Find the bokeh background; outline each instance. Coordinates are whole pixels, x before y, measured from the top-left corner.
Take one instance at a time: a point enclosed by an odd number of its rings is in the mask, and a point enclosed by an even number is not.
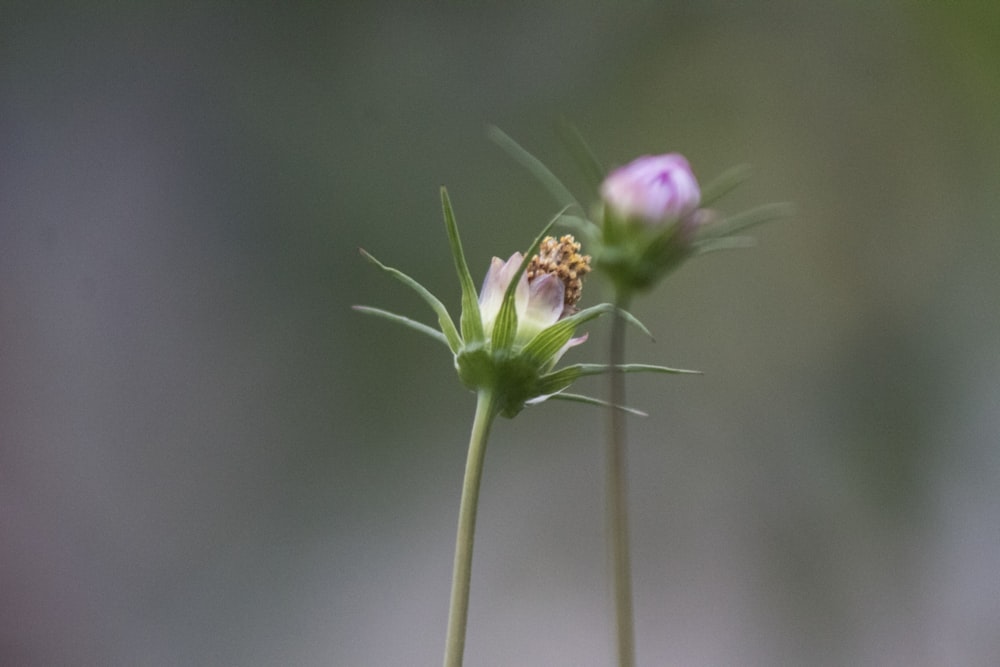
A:
[[[522,248],[557,209],[543,189],[485,138],[486,125],[497,124],[550,165],[584,200],[594,197],[555,130],[561,116],[572,120],[610,167],[644,153],[681,150],[704,182],[738,162],[753,164],[755,177],[721,204],[729,212],[772,201],[795,202],[795,217],[758,229],[756,248],[698,258],[634,305],[657,339],[629,338],[630,359],[703,369],[701,377],[630,377],[630,402],[651,415],[629,423],[638,656],[641,665],[996,665],[1000,652],[1000,9],[987,3],[529,3],[489,7],[460,3],[131,3],[3,4],[0,36],[0,663],[6,665],[433,665],[442,655],[457,504],[474,399],[455,379],[447,353],[422,336],[349,310],[359,302],[433,321],[423,302],[358,257],[359,245],[414,276],[457,310],[458,294],[437,201],[440,184],[451,193],[477,281],[491,257]],[[558,402],[497,423],[486,457],[466,664],[602,666],[612,664],[611,609],[603,534],[602,411]],[[571,361],[603,360],[609,322],[597,321]],[[597,277],[585,289],[584,302],[605,300],[606,288]],[[604,386],[594,378],[580,389],[600,395]]]

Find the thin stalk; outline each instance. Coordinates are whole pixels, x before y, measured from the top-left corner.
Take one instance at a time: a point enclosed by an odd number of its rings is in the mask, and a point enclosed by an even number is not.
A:
[[[626,437],[625,412],[615,407],[625,405],[625,373],[614,370],[609,375],[610,388],[609,433],[607,452],[607,516],[615,608],[618,667],[635,667],[635,648],[627,499],[626,470]],[[619,312],[628,308],[630,299],[624,290],[617,290],[615,304],[618,308],[613,319],[610,346],[610,363],[613,369],[623,365],[625,356],[625,320]]]
[[[470,438],[460,504],[452,583],[452,587],[444,663],[444,667],[462,667],[466,632],[475,526],[479,492],[487,440],[490,428],[497,413],[497,406],[491,391],[483,389],[478,393],[476,410]]]

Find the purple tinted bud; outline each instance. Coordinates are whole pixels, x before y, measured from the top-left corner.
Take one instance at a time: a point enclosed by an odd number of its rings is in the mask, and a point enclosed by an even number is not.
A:
[[[613,171],[608,175],[601,186],[602,198],[614,214],[623,219],[636,219],[655,224],[684,217],[697,209],[701,196],[699,186],[687,160],[680,154],[672,153],[658,156],[642,156],[628,164]]]

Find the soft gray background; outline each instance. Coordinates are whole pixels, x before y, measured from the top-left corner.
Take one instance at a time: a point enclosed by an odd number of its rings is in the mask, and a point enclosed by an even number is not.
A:
[[[704,377],[633,377],[629,401],[652,415],[632,422],[630,446],[638,652],[641,665],[995,665],[1000,657],[1000,16],[996,3],[759,3],[734,10],[735,3],[545,3],[484,10],[460,4],[368,3],[362,11],[304,2],[268,9],[229,2],[179,10],[175,3],[5,4],[0,17],[0,659],[4,665],[435,665],[442,651],[458,495],[474,398],[456,382],[448,355],[425,338],[348,309],[365,302],[433,321],[422,302],[358,257],[358,245],[414,276],[457,309],[458,293],[438,208],[438,185],[449,185],[477,282],[491,257],[522,248],[557,208],[536,183],[484,138],[487,123],[500,125],[591,198],[554,129],[560,115],[571,117],[610,166],[646,152],[683,151],[704,181],[735,163],[753,163],[756,177],[723,204],[730,212],[768,201],[795,201],[796,218],[760,229],[756,249],[699,258],[634,305],[658,341],[630,338],[630,359],[703,369]],[[611,665],[610,610],[603,533],[601,411],[557,402],[497,423],[487,458],[474,572],[467,665]],[[608,322],[598,320],[569,360],[603,360]],[[584,290],[586,304],[606,298],[597,278]]]

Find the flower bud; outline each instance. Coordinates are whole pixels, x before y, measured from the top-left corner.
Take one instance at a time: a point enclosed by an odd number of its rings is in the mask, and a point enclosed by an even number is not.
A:
[[[687,160],[680,154],[672,153],[658,156],[642,156],[610,173],[601,186],[601,195],[607,206],[615,216],[623,220],[639,220],[651,225],[657,225],[684,217],[697,210],[701,197],[700,188]]]
[[[658,156],[642,156],[608,174],[601,186],[600,191],[604,204],[600,240],[594,247],[595,263],[611,277],[617,288],[624,294],[647,289],[689,256],[696,233],[705,216],[698,208],[701,198],[700,188],[687,160],[680,154],[672,153]]]

